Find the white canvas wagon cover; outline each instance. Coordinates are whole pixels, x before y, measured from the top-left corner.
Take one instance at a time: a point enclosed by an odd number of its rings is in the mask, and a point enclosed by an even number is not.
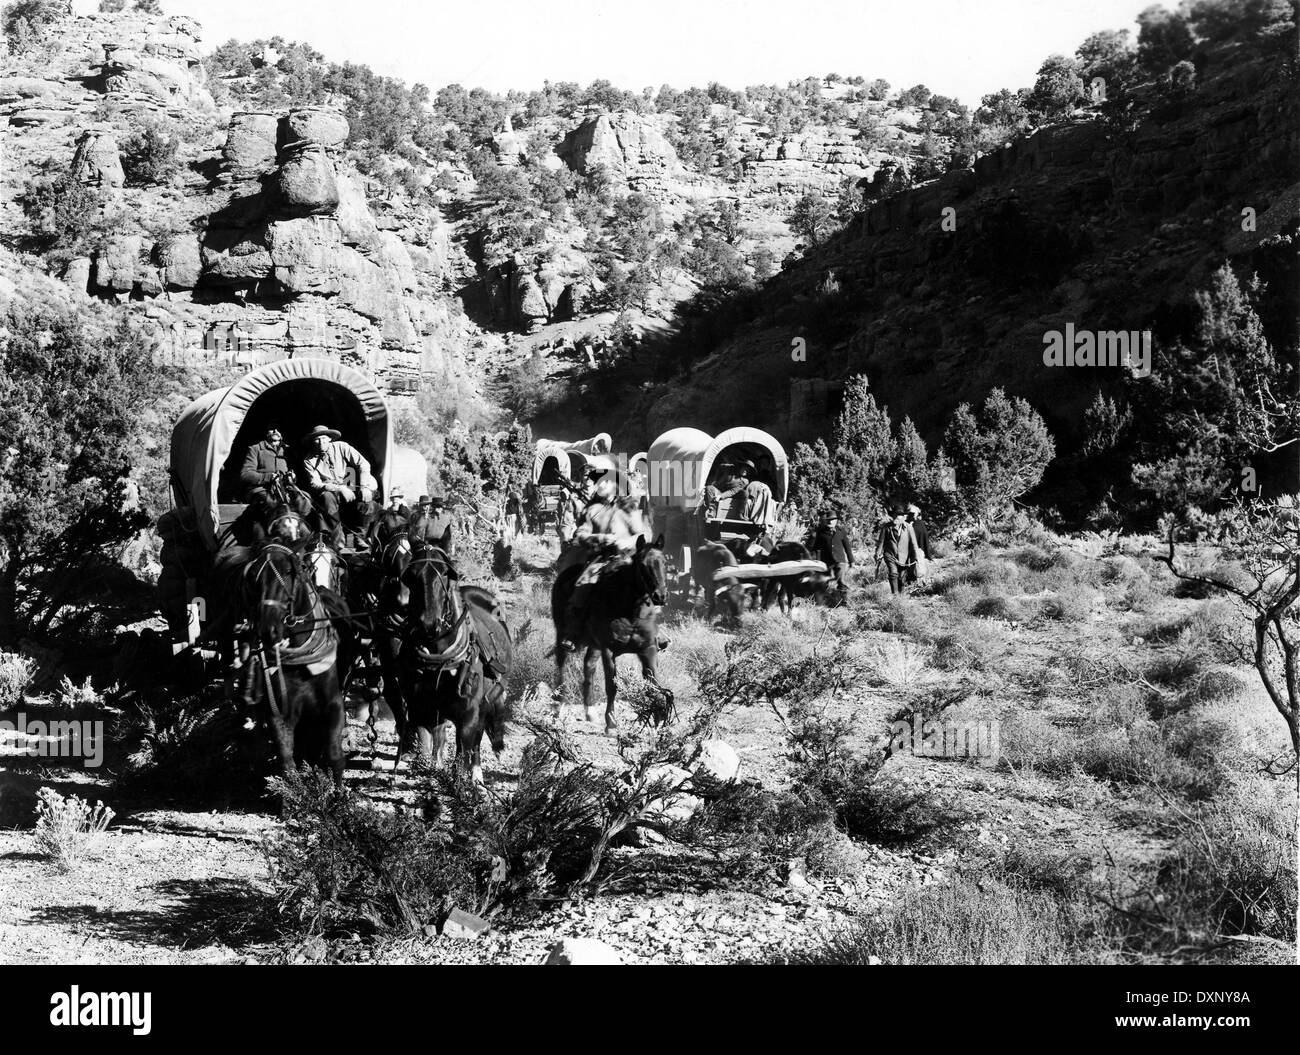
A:
[[[788,457],[780,442],[764,431],[756,428],[741,426],[728,429],[715,437],[692,427],[676,428],[662,434],[651,445],[647,454],[650,502],[658,508],[698,509],[703,497],[704,486],[712,482],[715,468],[731,459],[743,458],[756,463],[756,477],[771,488],[775,503],[786,501],[788,488]]]
[[[298,439],[317,423],[338,429],[369,461],[383,496],[387,494],[392,478],[392,427],[387,406],[379,390],[361,372],[333,360],[306,357],[282,360],[254,369],[230,387],[211,391],[195,399],[181,415],[172,432],[170,459],[173,505],[193,509],[198,529],[208,547],[215,548],[220,518],[219,503],[240,500],[229,492],[237,486],[238,464],[248,447],[262,438],[267,422],[278,421],[291,455],[291,466],[302,453]]]

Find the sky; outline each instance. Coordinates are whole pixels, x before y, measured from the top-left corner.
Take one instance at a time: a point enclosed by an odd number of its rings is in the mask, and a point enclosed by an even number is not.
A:
[[[205,49],[232,38],[247,40],[277,36],[309,43],[331,60],[361,62],[381,73],[436,89],[450,82],[499,92],[540,87],[544,80],[588,82],[601,77],[630,90],[669,83],[678,89],[718,81],[732,89],[834,73],[886,79],[897,89],[920,83],[974,106],[988,92],[1031,85],[1041,61],[1052,53],[1070,53],[1093,30],[1128,28],[1136,34],[1135,15],[1152,0],[753,0],[644,0],[634,3],[581,0],[436,0],[428,3],[369,0],[161,0],[166,13],[191,15],[203,23]],[[96,9],[98,0],[73,0],[78,13]]]

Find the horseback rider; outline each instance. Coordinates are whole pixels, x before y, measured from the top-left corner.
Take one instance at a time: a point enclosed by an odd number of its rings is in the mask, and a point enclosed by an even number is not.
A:
[[[250,503],[261,502],[266,498],[266,486],[278,480],[288,480],[292,478],[282,433],[277,423],[271,422],[267,426],[262,440],[248,448],[241,468],[240,480],[245,490],[245,500]]]
[[[403,488],[395,483],[390,490],[387,504],[372,524],[369,531],[369,540],[372,546],[377,549],[382,548],[397,533],[407,528],[411,515],[411,511],[404,501],[405,495]]]
[[[454,556],[455,545],[452,513],[445,508],[445,499],[441,496],[421,495],[417,509],[411,520],[410,531],[411,541],[442,547],[449,556]],[[443,536],[449,534],[447,545],[443,546]]]
[[[576,581],[568,602],[566,620],[569,627],[580,627],[591,589],[606,569],[630,555],[645,527],[619,502],[617,476],[607,458],[597,458],[589,464],[588,473],[592,483],[591,497],[580,517],[573,538],[579,555],[585,550],[589,561]],[[576,651],[576,644],[567,634],[563,645],[570,651]]]
[[[337,546],[343,543],[343,520],[355,535],[363,538],[372,515],[371,499],[377,488],[369,463],[357,449],[343,441],[341,432],[319,424],[303,437],[303,446],[308,449],[304,464],[308,490],[312,495],[319,513],[323,530],[332,534]],[[355,489],[352,481],[355,471]]]

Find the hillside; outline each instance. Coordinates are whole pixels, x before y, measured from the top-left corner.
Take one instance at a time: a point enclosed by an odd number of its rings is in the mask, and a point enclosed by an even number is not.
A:
[[[978,400],[994,385],[1029,399],[1059,437],[1078,443],[1084,411],[1099,388],[1117,385],[1118,370],[1052,369],[1043,363],[1044,335],[1053,330],[1154,330],[1156,343],[1179,332],[1192,296],[1223,263],[1264,283],[1270,337],[1278,348],[1296,348],[1297,276],[1294,238],[1300,214],[1295,162],[1300,135],[1294,80],[1284,74],[1285,55],[1261,55],[1242,42],[1209,48],[1194,91],[1174,98],[1152,85],[1139,96],[1129,127],[1090,113],[1040,130],[963,168],[881,200],[730,312],[701,315],[701,340],[669,350],[692,357],[688,370],[640,400],[646,436],[683,421],[707,429],[730,423],[741,405],[751,421],[797,440],[823,434],[835,409],[836,382],[862,372],[896,417],[909,414],[927,438],[934,441],[957,403]],[[791,361],[792,339],[807,340],[806,362]],[[952,209],[952,230],[944,230],[945,209]]]
[[[1058,330],[1152,332],[1157,354],[1187,332],[1193,297],[1226,262],[1247,286],[1272,346],[1284,357],[1296,349],[1297,108],[1285,7],[1228,20],[1240,4],[1215,0],[1168,45],[1165,23],[1144,23],[1136,49],[1124,31],[1094,33],[1072,59],[1049,57],[1032,88],[988,94],[976,110],[919,85],[899,92],[884,82],[831,74],[785,85],[623,91],[606,82],[553,84],[501,96],[452,84],[431,93],[281,39],[205,46],[194,20],[129,11],[56,19],[11,46],[0,81],[0,146],[9,162],[0,178],[0,243],[19,254],[14,266],[61,276],[72,292],[119,305],[151,330],[160,362],[242,368],[294,353],[336,356],[361,367],[435,428],[522,418],[541,436],[617,431],[617,446],[635,451],[671,426],[762,425],[790,444],[825,433],[846,378],[863,373],[896,420],[909,415],[933,452],[954,409],[1000,386],[1041,412],[1067,460],[1086,443],[1085,412],[1098,393],[1124,390],[1119,368],[1063,369],[1043,365],[1044,336]]]
[[[678,303],[706,289],[733,289],[771,274],[799,243],[787,220],[803,194],[853,199],[855,183],[916,148],[919,109],[884,101],[886,86],[813,79],[785,88],[660,90],[654,100],[597,84],[559,85],[502,98],[454,86],[429,94],[279,39],[207,49],[193,19],[131,11],[57,17],[8,53],[0,77],[0,144],[8,161],[0,182],[0,240],[31,268],[62,277],[73,292],[120,303],[153,330],[161,361],[248,366],[289,354],[335,354],[371,373],[391,395],[434,391],[447,420],[492,416],[502,374],[540,349],[559,348],[549,372],[580,373],[613,354],[611,333],[661,328]]]

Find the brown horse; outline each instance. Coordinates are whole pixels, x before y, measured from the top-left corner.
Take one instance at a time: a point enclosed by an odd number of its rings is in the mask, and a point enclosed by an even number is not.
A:
[[[605,720],[607,733],[616,729],[617,656],[635,653],[640,659],[643,678],[663,694],[666,706],[665,718],[671,716],[674,704],[673,694],[656,681],[657,652],[668,643],[659,639],[658,616],[668,591],[662,535],[649,544],[641,535],[629,562],[612,565],[590,589],[590,597],[578,626],[569,626],[567,614],[570,595],[585,565],[577,564],[559,573],[552,589],[552,613],[557,635],[556,654],[556,714],[564,701],[565,637],[584,647],[583,701],[586,721],[593,721],[591,694],[597,656],[603,664],[607,701]]]
[[[737,557],[731,548],[718,541],[707,541],[695,550],[692,565],[692,577],[695,584],[700,590],[704,601],[706,617],[710,619],[721,613],[725,621],[734,625],[749,604],[749,589],[735,578],[715,582],[715,573],[723,567],[735,567],[738,563]]]
[[[455,726],[460,764],[476,783],[482,783],[481,740],[486,731],[495,752],[503,750],[506,713],[505,681],[513,665],[512,637],[494,595],[478,587],[458,585],[458,574],[442,546],[417,542],[400,581],[409,596],[396,661],[400,674],[402,699],[407,713],[403,717],[419,730],[421,758],[439,760],[443,750],[441,724],[448,720]],[[449,542],[450,530],[442,537]]]
[[[256,546],[240,577],[239,602],[247,627],[243,650],[247,652],[243,697],[248,705],[259,706],[270,731],[282,776],[294,780],[297,763],[305,762],[331,770],[336,784],[341,786],[344,766],[342,739],[344,709],[338,670],[339,640],[321,597],[295,550],[279,541],[266,541]]]

